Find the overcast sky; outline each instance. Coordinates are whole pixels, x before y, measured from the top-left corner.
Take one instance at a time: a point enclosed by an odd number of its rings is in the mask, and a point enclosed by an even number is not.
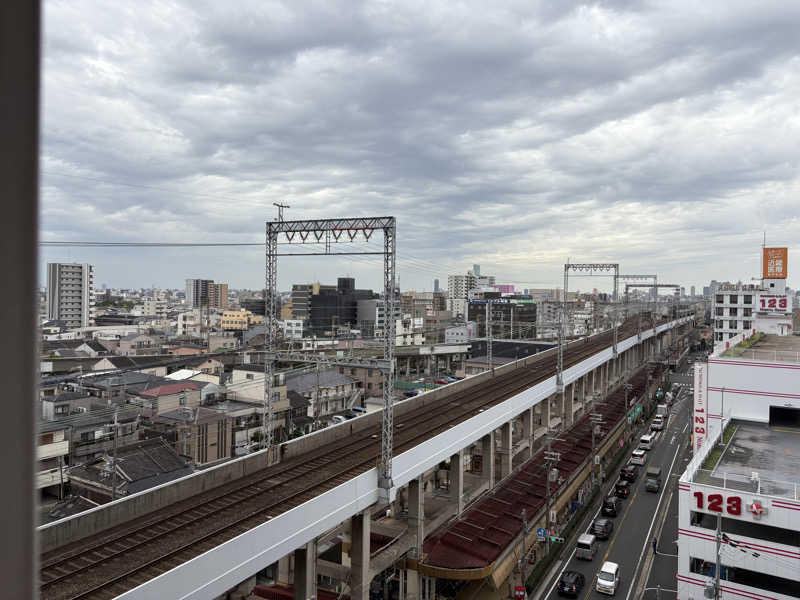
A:
[[[432,281],[481,263],[482,271],[524,288],[560,285],[564,262],[619,262],[623,273],[657,273],[661,281],[700,286],[712,279],[748,279],[759,274],[759,253],[764,229],[768,245],[789,246],[790,285],[800,269],[800,3],[781,1],[566,2],[411,2],[263,2],[91,2],[44,0],[41,239],[63,241],[264,242],[264,221],[277,215],[272,202],[288,203],[287,219],[395,214],[398,220],[399,278],[403,289],[432,289]],[[43,249],[41,260],[93,262],[98,284],[131,287],[182,287],[185,277],[211,278],[238,287],[264,287],[263,247],[223,249]],[[279,262],[279,286],[351,274],[362,286],[382,287],[381,261],[375,259],[285,258]],[[607,279],[577,281],[573,288],[608,287]],[[379,236],[364,250],[380,249]]]

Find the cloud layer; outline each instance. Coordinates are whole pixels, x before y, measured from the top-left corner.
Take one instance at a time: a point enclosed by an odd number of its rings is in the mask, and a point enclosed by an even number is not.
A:
[[[262,242],[265,221],[276,215],[272,202],[288,203],[287,219],[393,213],[398,219],[399,274],[403,288],[431,289],[432,281],[475,264],[523,287],[558,284],[565,262],[619,261],[625,273],[658,273],[660,280],[698,286],[710,279],[745,279],[758,274],[758,249],[764,229],[769,243],[790,246],[790,268],[800,257],[800,60],[797,41],[800,7],[791,3],[681,2],[509,2],[500,10],[479,2],[240,2],[232,6],[215,2],[46,2],[43,72],[42,238],[50,240]],[[97,280],[117,286],[180,286],[185,277],[206,276],[240,287],[263,286],[262,249],[199,250],[44,250],[43,260],[85,260],[97,264]],[[361,259],[288,259],[280,264],[280,286],[350,272],[367,285],[380,286],[380,261]]]

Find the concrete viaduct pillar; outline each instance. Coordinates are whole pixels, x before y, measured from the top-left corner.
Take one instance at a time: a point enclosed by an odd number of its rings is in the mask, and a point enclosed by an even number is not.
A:
[[[294,579],[294,600],[308,600],[316,598],[316,570],[317,548],[316,540],[312,540],[302,548],[294,550],[294,557],[295,570]]]
[[[523,456],[524,460],[528,460],[533,456],[534,434],[535,430],[534,423],[534,408],[532,407],[522,413],[522,437],[528,441],[528,449]]]
[[[490,490],[494,485],[495,452],[494,431],[482,437],[482,471],[481,469],[482,478],[488,483]]]
[[[351,517],[351,568],[350,597],[354,600],[369,600],[370,576],[370,541],[371,519],[369,512],[364,512]]]
[[[450,499],[456,504],[456,514],[460,516],[464,508],[463,492],[464,484],[464,451],[463,449],[452,455],[450,459],[449,482],[449,491]]]
[[[500,479],[503,479],[509,475],[512,470],[513,434],[512,421],[508,421],[501,426],[501,462]]]

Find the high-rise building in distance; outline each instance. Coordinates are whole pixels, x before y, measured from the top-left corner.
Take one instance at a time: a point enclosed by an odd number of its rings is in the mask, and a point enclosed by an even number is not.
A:
[[[207,307],[224,309],[228,307],[228,285],[223,283],[215,284],[213,280],[197,279],[186,279],[186,301],[192,308]]]
[[[94,311],[93,266],[88,264],[70,263],[47,263],[47,318],[63,321],[68,328],[87,327],[94,324]]]

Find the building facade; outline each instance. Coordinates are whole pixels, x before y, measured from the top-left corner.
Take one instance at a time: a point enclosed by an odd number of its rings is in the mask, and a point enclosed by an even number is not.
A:
[[[695,362],[693,432],[694,455],[679,480],[678,551],[677,598],[703,598],[705,590],[712,589],[719,574],[721,597],[783,600],[800,597],[800,521],[797,517],[800,506],[797,490],[800,486],[796,458],[800,453],[800,440],[796,434],[800,419],[800,401],[796,393],[800,383],[800,341],[796,337],[743,333],[717,344],[707,363]],[[717,573],[717,550],[719,546],[720,567]],[[722,447],[723,429],[726,443]]]
[[[67,263],[47,263],[47,319],[62,321],[69,328],[86,327],[94,325],[95,305],[93,275],[93,266],[89,264]]]

